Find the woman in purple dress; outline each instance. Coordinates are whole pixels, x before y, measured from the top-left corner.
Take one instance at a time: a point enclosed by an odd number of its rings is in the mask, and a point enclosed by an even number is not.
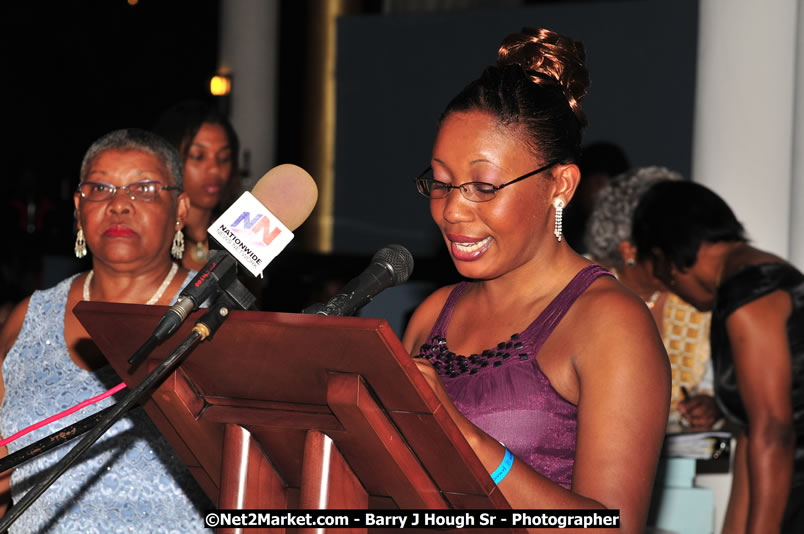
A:
[[[403,340],[435,392],[513,508],[619,508],[623,532],[642,532],[668,412],[670,384],[669,365],[657,330],[646,305],[599,266],[591,264],[562,241],[561,216],[581,178],[577,163],[584,117],[579,103],[589,85],[582,44],[548,30],[526,28],[502,41],[497,65],[488,68],[449,104],[441,119],[429,169],[416,180],[419,191],[430,199],[431,212],[460,274],[471,281],[437,290],[414,312]]]

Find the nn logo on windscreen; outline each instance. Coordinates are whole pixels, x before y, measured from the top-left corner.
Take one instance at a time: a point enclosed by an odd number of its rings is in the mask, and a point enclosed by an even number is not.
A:
[[[244,210],[232,223],[230,228],[232,232],[239,233],[243,232],[237,227],[242,225],[243,230],[248,230],[254,234],[251,241],[254,246],[269,246],[273,241],[281,232],[281,228],[276,225],[272,226],[272,222],[269,217],[261,213],[255,213],[254,215]]]
[[[293,233],[258,200],[249,193],[245,193],[209,227],[208,231],[220,245],[228,251],[256,276],[260,276],[265,267],[293,239]]]

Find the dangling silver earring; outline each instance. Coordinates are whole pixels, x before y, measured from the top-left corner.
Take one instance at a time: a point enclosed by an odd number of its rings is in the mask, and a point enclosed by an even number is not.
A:
[[[176,260],[181,260],[183,256],[185,247],[184,244],[184,236],[181,228],[177,228],[176,232],[173,239],[171,249],[171,254]],[[178,225],[181,223],[177,220],[176,224]]]
[[[74,249],[75,256],[80,259],[86,256],[87,252],[86,242],[84,236],[82,229],[78,227]]]
[[[566,206],[563,200],[559,198],[554,200],[555,213],[554,234],[558,242],[562,242],[562,228],[563,208]]]
[[[626,263],[627,266],[632,267],[636,265],[636,260],[633,258],[628,258],[625,263]]]

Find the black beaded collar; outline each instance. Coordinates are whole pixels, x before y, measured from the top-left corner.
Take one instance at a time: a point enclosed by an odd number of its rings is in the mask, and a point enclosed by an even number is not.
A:
[[[517,357],[521,361],[527,360],[529,356],[518,334],[514,334],[509,341],[499,343],[495,349],[488,349],[479,354],[472,354],[468,356],[458,355],[448,349],[445,337],[435,336],[421,346],[418,354],[413,357],[427,359],[439,373],[452,378],[466,373],[474,374],[487,367],[498,367],[513,357]]]

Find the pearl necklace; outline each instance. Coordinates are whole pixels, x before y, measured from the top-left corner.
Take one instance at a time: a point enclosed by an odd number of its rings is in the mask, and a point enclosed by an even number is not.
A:
[[[643,299],[648,309],[652,310],[661,294],[661,290],[657,290],[652,293],[648,299]],[[610,268],[609,270],[615,278],[619,280],[618,272],[614,268]]]
[[[168,286],[169,286],[178,270],[178,263],[172,262],[171,269],[155,293],[145,304],[150,305],[154,304],[161,298]],[[85,279],[83,286],[83,300],[90,301],[90,283],[94,275],[94,270],[90,270],[90,271]]]

